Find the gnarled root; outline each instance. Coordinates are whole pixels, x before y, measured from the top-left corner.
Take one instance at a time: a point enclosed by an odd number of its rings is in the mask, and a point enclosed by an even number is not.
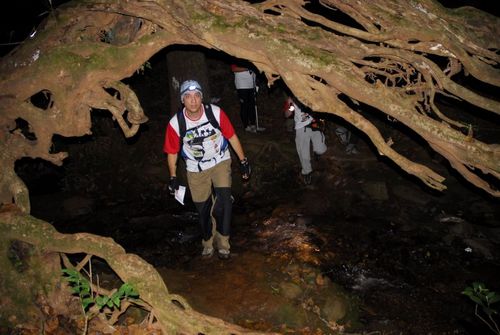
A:
[[[169,293],[166,285],[158,272],[149,264],[138,256],[133,254],[129,254],[112,239],[86,233],[68,234],[62,234],[56,231],[53,226],[46,222],[15,210],[7,210],[0,213],[0,239],[3,246],[12,241],[19,241],[28,243],[45,252],[72,253],[84,253],[104,259],[122,281],[132,284],[138,291],[141,299],[150,306],[164,334],[264,334],[260,332],[248,330],[216,318],[201,314],[192,309],[182,297]],[[1,248],[4,255],[0,255],[2,259],[6,259],[7,248]],[[4,284],[6,280],[1,280],[0,285]]]

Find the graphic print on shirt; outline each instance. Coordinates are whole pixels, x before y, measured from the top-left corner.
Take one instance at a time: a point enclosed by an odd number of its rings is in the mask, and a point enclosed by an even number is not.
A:
[[[218,144],[218,137],[221,136],[217,134],[215,129],[211,126],[210,122],[206,122],[193,128],[186,130],[186,134],[184,140],[185,145],[187,145],[189,151],[194,159],[201,162],[208,161],[212,159],[221,154],[221,149]]]
[[[293,104],[295,108],[294,115],[295,129],[300,129],[312,123],[313,119],[313,117],[309,114],[305,112],[303,112],[299,106],[295,104]]]
[[[301,118],[300,122],[305,122],[313,118],[308,114],[303,112],[300,112],[300,118]]]

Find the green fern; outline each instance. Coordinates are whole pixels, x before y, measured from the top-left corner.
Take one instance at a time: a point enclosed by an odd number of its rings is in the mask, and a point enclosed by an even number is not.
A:
[[[88,320],[94,317],[100,313],[105,306],[112,310],[116,308],[120,309],[123,300],[133,300],[139,298],[139,294],[132,284],[126,283],[122,284],[119,289],[108,295],[99,294],[98,292],[93,292],[91,288],[91,282],[78,271],[74,269],[64,268],[62,271],[65,278],[68,282],[73,293],[79,297],[85,320],[85,328],[82,333],[85,335],[87,332],[87,328]]]
[[[498,326],[493,317],[495,315],[499,312],[491,306],[499,301],[500,301],[500,297],[497,293],[486,288],[484,284],[479,282],[474,282],[472,286],[466,287],[462,293],[470,298],[475,304],[475,315],[483,322],[496,334],[500,335],[500,330]],[[482,311],[487,317],[486,319],[480,315],[479,311],[479,306]]]

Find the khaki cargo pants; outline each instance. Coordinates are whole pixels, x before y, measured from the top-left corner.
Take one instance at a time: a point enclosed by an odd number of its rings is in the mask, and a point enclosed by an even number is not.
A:
[[[231,160],[229,159],[221,162],[209,169],[199,172],[187,172],[187,179],[193,201],[199,214],[199,221],[202,229],[203,247],[214,247],[218,249],[230,250],[229,240],[232,211],[231,190]]]

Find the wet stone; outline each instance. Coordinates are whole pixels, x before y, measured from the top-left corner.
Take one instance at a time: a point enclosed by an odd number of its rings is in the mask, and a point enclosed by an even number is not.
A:
[[[326,320],[337,322],[336,321],[340,320],[345,317],[347,312],[347,308],[346,303],[343,298],[336,296],[328,297],[322,308],[322,313]]]
[[[407,186],[409,185],[392,185],[391,189],[392,193],[396,198],[405,200],[413,203],[419,205],[426,205],[429,201],[429,196],[424,193],[415,185]]]
[[[362,184],[362,189],[365,194],[372,200],[385,201],[389,199],[386,183],[382,181],[378,181],[376,182],[369,182],[363,185]]]
[[[487,259],[494,259],[492,250],[495,248],[494,246],[489,240],[485,239],[463,239],[464,243],[471,249],[471,252],[474,252],[479,254]]]
[[[279,285],[280,289],[280,294],[285,297],[289,299],[295,299],[299,297],[302,293],[302,289],[297,285],[293,283],[287,282],[283,282]]]

